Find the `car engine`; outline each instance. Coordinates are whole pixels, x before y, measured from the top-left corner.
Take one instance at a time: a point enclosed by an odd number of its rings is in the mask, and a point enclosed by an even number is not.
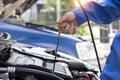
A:
[[[55,61],[55,50],[53,49],[45,49],[38,47],[33,46],[20,43],[15,42],[17,41],[11,40],[11,37],[9,33],[0,33],[0,80],[99,80],[98,71],[96,70],[90,65],[89,64],[82,61],[78,59],[71,58],[67,56],[62,56],[64,55],[58,54],[56,55],[57,57]]]

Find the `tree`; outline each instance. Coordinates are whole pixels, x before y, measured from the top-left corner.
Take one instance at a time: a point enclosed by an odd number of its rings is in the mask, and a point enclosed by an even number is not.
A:
[[[75,7],[73,3],[73,0],[61,0],[61,4],[60,2],[61,6],[61,10],[69,10],[74,8]],[[53,9],[51,10],[56,10],[56,0],[45,0],[46,3],[44,7],[50,10]],[[67,5],[66,6],[66,4],[67,4]]]
[[[44,7],[43,5],[43,10],[46,12],[42,12],[38,15],[39,19],[38,17],[39,20],[38,20],[40,23],[41,25],[41,23],[47,25],[55,25],[56,19],[56,0],[44,0],[45,2]],[[61,0],[61,4],[60,2],[61,6],[61,13],[60,11],[61,15],[65,13],[66,11],[71,10],[75,7],[74,6],[72,2],[72,0]],[[66,6],[66,4],[67,4],[67,5]]]

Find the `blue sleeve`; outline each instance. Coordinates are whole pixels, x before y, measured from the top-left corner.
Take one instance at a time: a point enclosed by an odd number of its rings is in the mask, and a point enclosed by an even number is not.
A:
[[[120,19],[120,0],[104,0],[103,2],[99,3],[98,3],[91,1],[84,5],[83,6],[86,11],[89,18],[89,20],[93,21],[100,24],[107,24],[113,21]],[[76,17],[76,19],[78,23],[78,25],[80,25],[85,22],[86,22],[86,18],[81,9],[82,8],[80,8],[73,10],[73,11]]]

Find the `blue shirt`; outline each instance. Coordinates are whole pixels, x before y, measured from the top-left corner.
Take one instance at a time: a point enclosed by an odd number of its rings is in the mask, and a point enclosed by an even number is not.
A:
[[[113,21],[120,19],[120,0],[104,0],[103,2],[99,3],[94,2],[90,2],[82,6],[85,8],[85,9],[90,20],[100,24],[107,24]],[[101,80],[120,80],[120,30],[118,30],[111,46],[111,51],[107,58],[107,60],[104,68],[103,69],[102,73],[101,74]],[[85,16],[80,8],[73,10],[74,14],[75,12],[76,19],[78,23],[78,25],[80,25],[85,22],[86,22],[86,20]]]

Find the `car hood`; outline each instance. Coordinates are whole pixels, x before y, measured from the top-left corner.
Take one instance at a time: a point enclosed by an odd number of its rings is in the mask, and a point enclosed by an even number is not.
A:
[[[19,15],[21,14],[31,7],[37,0],[0,0],[0,20],[2,21],[8,18],[14,10],[16,10],[16,14]]]

